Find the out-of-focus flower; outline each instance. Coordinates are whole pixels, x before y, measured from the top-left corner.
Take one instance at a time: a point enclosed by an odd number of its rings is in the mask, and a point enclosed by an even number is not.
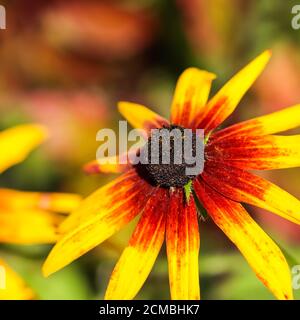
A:
[[[52,136],[49,140],[48,149],[53,155],[61,161],[67,161],[72,162],[72,165],[80,164],[90,151],[94,146],[96,133],[102,126],[108,122],[111,116],[104,96],[99,93],[95,93],[84,90],[69,91],[55,90],[40,90],[32,92],[28,92],[24,95],[20,97],[20,101],[23,106],[24,113],[29,114],[33,120],[46,126],[51,130]],[[93,147],[89,148],[91,143]]]
[[[275,49],[274,59],[271,60],[271,65],[262,76],[256,87],[256,93],[262,102],[263,110],[269,112],[278,110],[283,104],[284,106],[295,104],[300,98],[300,94],[299,90],[300,84],[300,76],[299,72],[300,68],[300,62],[297,56],[298,52],[298,49],[291,46],[281,45]]]
[[[87,1],[39,1],[29,1],[25,4],[20,1],[6,3],[10,21],[10,25],[5,34],[1,35],[0,60],[1,73],[0,78],[0,85],[6,87],[21,87],[25,85],[39,85],[44,84],[72,85],[80,83],[89,84],[121,76],[126,65],[119,65],[119,61],[129,60],[141,54],[151,44],[154,37],[156,21],[148,10],[137,8],[128,8],[120,3]]]
[[[4,243],[27,244],[33,244],[52,243],[56,241],[58,237],[56,229],[63,220],[66,214],[73,210],[79,203],[80,197],[74,194],[54,193],[25,192],[8,189],[0,189],[0,223],[1,227],[0,236],[0,242]]]
[[[17,88],[27,85],[46,84],[70,85],[76,83],[89,83],[101,79],[109,73],[105,66],[96,64],[67,53],[63,51],[58,50],[46,42],[42,36],[33,32],[24,32],[19,35],[5,38],[0,48],[0,66],[3,71],[0,78],[0,84],[2,87]]]
[[[0,243],[21,244],[33,244],[54,243],[58,238],[57,228],[64,218],[63,214],[67,214],[78,206],[82,197],[74,194],[54,193],[24,192],[8,189],[0,189]],[[27,124],[8,129],[0,133],[0,148],[1,152],[0,161],[0,173],[9,168],[23,161],[31,151],[44,141],[47,136],[47,131],[43,126],[37,125]],[[0,293],[0,299],[26,299],[35,298],[32,290],[26,286],[23,280],[0,259],[0,265],[5,269],[5,288],[1,288]]]
[[[242,16],[242,12],[237,12],[240,8],[241,4],[234,0],[225,1],[223,0],[214,1],[196,0],[178,0],[177,2],[181,12],[187,36],[192,47],[196,53],[208,58],[213,54],[214,59],[219,56],[221,57],[227,54],[229,50],[232,50],[233,44],[232,32],[236,26],[235,24],[238,17]],[[228,41],[231,41],[231,46],[228,46]]]
[[[5,289],[3,288],[0,289],[0,300],[30,300],[36,298],[35,294],[31,288],[29,288],[22,278],[13,270],[1,259],[0,260],[0,265],[2,269],[5,273]]]
[[[154,22],[148,13],[139,9],[131,10],[127,9],[116,3],[86,1],[82,2],[74,1],[67,1],[48,8],[42,16],[43,31],[45,36],[51,43],[57,47],[72,49],[82,53],[94,56],[100,56],[106,60],[119,59],[127,59],[135,55],[144,49],[150,44],[153,37],[154,29]]]
[[[4,131],[0,133],[0,148],[1,152],[0,163],[0,173],[1,173],[10,167],[15,165],[23,161],[28,155],[31,151],[44,141],[47,136],[47,132],[45,128],[41,126],[37,125],[21,125]]]
[[[66,163],[70,166],[80,165],[86,158],[90,156],[95,147],[95,136],[100,127],[105,126],[110,119],[111,113],[107,106],[106,96],[99,92],[94,92],[87,90],[69,90],[42,89],[23,92],[8,92],[0,96],[1,100],[0,110],[7,113],[9,110],[9,106],[13,105],[15,111],[27,118],[31,121],[39,123],[45,126],[52,132],[47,142],[47,148],[46,152],[54,159],[61,163]]]
[[[270,51],[265,51],[237,74],[213,97],[207,102],[212,80],[216,76],[205,71],[194,68],[187,69],[179,78],[172,105],[170,122],[143,106],[126,102],[119,105],[120,112],[135,128],[142,128],[146,131],[151,143],[151,129],[180,127],[178,128],[205,129],[205,164],[203,173],[192,179],[186,176],[185,166],[171,164],[120,166],[117,160],[114,170],[125,171],[119,178],[101,188],[84,200],[77,210],[62,223],[59,230],[63,234],[48,256],[42,271],[47,276],[67,265],[108,238],[142,212],[142,216],[130,240],[113,272],[105,295],[105,299],[129,299],[135,297],[151,271],[165,238],[168,258],[171,299],[198,299],[200,295],[198,267],[199,235],[196,205],[198,199],[217,226],[221,229],[243,254],[257,276],[278,299],[293,299],[291,276],[289,267],[281,251],[268,235],[259,227],[242,206],[242,202],[266,209],[295,223],[300,224],[300,201],[275,185],[247,171],[253,169],[262,170],[300,166],[299,148],[300,136],[277,136],[272,134],[290,129],[300,125],[300,104],[272,114],[239,123],[222,130],[215,131],[220,124],[232,114],[242,97],[262,71],[270,57]],[[98,172],[106,172],[108,168],[103,164],[98,164]],[[95,173],[95,162],[91,168]]]

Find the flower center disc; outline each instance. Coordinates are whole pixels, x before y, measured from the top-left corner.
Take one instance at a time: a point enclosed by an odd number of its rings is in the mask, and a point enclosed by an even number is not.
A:
[[[164,139],[160,137],[154,144],[154,138],[152,134],[145,145],[140,152],[147,156],[148,163],[139,163],[137,166],[137,170],[141,177],[154,185],[166,188],[175,187],[182,187],[187,184],[189,180],[194,179],[197,175],[186,175],[186,168],[195,166],[186,163],[184,155],[184,128],[176,125],[172,125],[170,126],[165,126],[161,129],[157,129],[157,133],[161,134],[163,130],[170,133],[169,139]],[[196,134],[192,132],[192,142],[191,140],[192,155],[195,156],[196,150]],[[171,134],[173,129],[180,129],[181,134],[179,139],[175,139],[173,135]],[[162,158],[169,152],[169,162],[165,163]],[[153,159],[155,156],[158,162],[154,163]],[[178,159],[181,159],[180,163],[178,163]],[[179,153],[179,148],[182,151]],[[173,160],[177,159],[177,161]]]

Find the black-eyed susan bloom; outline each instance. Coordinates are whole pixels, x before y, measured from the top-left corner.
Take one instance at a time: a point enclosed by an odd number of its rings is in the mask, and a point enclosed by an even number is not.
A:
[[[180,77],[176,88],[169,121],[140,105],[124,102],[119,105],[120,113],[136,128],[142,128],[147,131],[151,140],[150,130],[156,128],[168,128],[175,127],[205,130],[205,158],[204,171],[187,183],[186,179],[179,170],[174,170],[174,164],[164,165],[163,169],[146,166],[142,172],[135,166],[117,164],[103,165],[93,162],[86,166],[86,170],[93,173],[111,171],[123,173],[119,178],[98,190],[83,201],[79,208],[62,223],[60,230],[63,234],[47,258],[43,269],[44,275],[49,275],[73,261],[111,236],[139,214],[141,217],[129,242],[112,273],[105,296],[106,299],[133,299],[142,286],[150,272],[165,239],[168,259],[170,290],[172,299],[200,299],[198,266],[199,240],[199,230],[195,200],[197,198],[215,223],[239,249],[258,277],[278,299],[293,299],[289,267],[281,251],[268,235],[259,227],[242,206],[241,202],[261,207],[296,223],[300,224],[300,202],[291,195],[266,180],[248,172],[249,169],[261,170],[294,167],[300,164],[299,136],[278,136],[272,134],[294,128],[300,124],[300,104],[278,112],[240,123],[218,131],[219,126],[235,109],[242,97],[262,71],[270,58],[270,51],[265,51],[232,78],[217,94],[207,102],[212,80],[216,77],[211,73],[194,68],[187,69]],[[188,198],[186,190],[189,183],[193,191]]]
[[[64,220],[64,215],[75,209],[79,205],[80,197],[74,194],[54,193],[26,192],[9,189],[0,188],[0,243],[21,244],[37,244],[52,243],[56,242],[58,238],[57,227]],[[42,143],[47,136],[47,131],[43,126],[32,124],[24,124],[8,129],[0,133],[0,173],[24,160],[32,150]],[[23,279],[0,258],[0,300],[7,299],[30,299],[37,298],[32,289],[28,287]]]

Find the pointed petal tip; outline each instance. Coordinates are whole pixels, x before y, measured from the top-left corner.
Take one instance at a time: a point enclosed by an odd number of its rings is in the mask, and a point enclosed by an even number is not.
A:
[[[40,136],[42,141],[43,141],[49,138],[50,134],[50,133],[49,129],[45,126],[40,124],[34,123],[30,124],[26,124],[22,125],[25,130],[26,128],[34,133]]]
[[[268,55],[272,55],[272,49],[271,48],[267,48],[263,50],[260,55],[264,55],[262,54]]]
[[[195,74],[199,73],[203,78],[203,74],[205,74],[208,80],[212,80],[216,78],[217,76],[217,75],[211,72],[200,69],[196,67],[189,67],[182,72],[181,76],[189,74]]]
[[[123,108],[125,105],[125,104],[129,103],[125,101],[119,101],[117,104],[117,106],[119,110]]]
[[[46,126],[36,123],[27,123],[25,124],[21,124],[11,128],[9,128],[3,132],[13,132],[21,134],[29,139],[30,138],[35,140],[36,144],[41,143],[47,139],[49,138],[50,134],[49,130]]]
[[[164,125],[168,125],[169,121],[142,104],[130,102],[120,101],[118,104],[118,109],[120,113],[127,121],[132,127],[140,130],[144,130],[146,138],[151,133],[151,129],[164,127]]]
[[[234,111],[245,94],[249,89],[265,68],[271,56],[271,50],[266,50],[252,60],[243,68],[232,77],[207,103],[205,111],[200,118],[194,120],[194,126],[198,128],[204,128],[206,132],[212,131],[227,119]]]
[[[270,49],[266,49],[263,53],[264,53],[268,56],[271,57],[273,53],[272,49],[268,48]]]
[[[127,110],[126,109],[131,105],[132,107],[135,103],[127,101],[119,101],[117,104],[118,111],[123,115],[123,112]]]
[[[127,120],[126,115],[128,110],[127,110],[129,105],[131,105],[131,102],[125,101],[119,101],[117,104],[117,108],[119,113]]]
[[[46,126],[36,123],[34,123],[33,126],[39,130],[41,130],[39,131],[45,134],[45,135],[49,135],[49,130]]]
[[[179,125],[184,127],[193,128],[192,124],[194,120],[199,118],[204,111],[209,95],[210,90],[212,81],[216,78],[216,75],[207,71],[199,69],[195,67],[190,67],[183,71],[179,77],[176,86],[171,107],[171,115],[170,119],[173,124]]]
[[[54,257],[53,255],[52,257],[53,248],[56,246],[54,246],[50,252],[48,256],[44,262],[41,269],[43,277],[47,278],[58,271],[64,267],[64,265],[62,266],[57,265],[59,264],[55,264]]]
[[[38,147],[39,145],[45,141],[48,136],[48,130],[44,126],[37,124],[27,124],[23,124],[12,127],[0,132],[0,140],[1,150],[2,154],[0,164],[0,173],[11,167],[21,162],[29,155],[31,151]]]
[[[48,278],[53,272],[50,271],[52,270],[49,270],[47,266],[47,261],[49,260],[46,260],[43,265],[42,268],[42,273],[43,277]]]
[[[254,59],[253,58],[253,62],[262,63],[264,65],[266,65],[269,61],[271,58],[272,54],[272,50],[271,49],[267,49],[264,51]]]
[[[134,154],[134,152],[128,152],[130,153],[125,152],[125,153],[118,156],[114,156],[106,158],[91,161],[83,166],[83,172],[87,174],[88,175],[101,174],[105,174],[114,173],[112,174],[122,173],[126,171],[130,168],[129,160],[128,160],[130,156],[129,154]]]

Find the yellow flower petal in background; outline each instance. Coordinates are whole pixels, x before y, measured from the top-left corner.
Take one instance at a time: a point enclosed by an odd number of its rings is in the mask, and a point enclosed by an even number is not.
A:
[[[128,245],[123,252],[111,276],[107,290],[104,298],[110,300],[121,299],[133,299],[141,288],[148,276],[158,255],[164,240],[165,230],[166,216],[169,205],[168,195],[166,190],[162,189],[158,189],[155,193],[149,200],[144,210],[144,212],[130,240]]]
[[[218,142],[224,139],[227,139],[231,137],[236,137],[244,135],[265,135],[277,133],[289,130],[300,126],[300,104],[269,114],[248,120],[238,123],[217,132],[213,136],[213,141]]]
[[[205,109],[205,113],[198,119],[195,119],[194,126],[201,129],[205,129],[206,132],[210,132],[221,124],[227,117],[231,115],[244,95],[254,82],[264,69],[271,56],[271,52],[267,50],[260,55],[240,71],[224,85],[212,99],[208,103]]]
[[[58,225],[63,221],[63,217],[58,214],[41,210],[34,210],[24,208],[26,209],[15,211],[0,211],[0,242],[4,243],[25,244],[33,244],[54,243],[58,240],[57,229]]]
[[[133,128],[142,129],[146,131],[148,135],[151,129],[161,128],[163,125],[168,125],[169,121],[165,119],[151,110],[144,106],[139,104],[127,102],[119,102],[118,107],[119,111],[127,121],[131,124]]]
[[[112,160],[109,163],[109,158],[107,163],[100,163],[96,160],[90,162],[85,165],[83,170],[88,174],[111,173],[121,173],[126,171],[127,166],[118,163],[118,156],[113,156],[115,157],[108,157]]]
[[[0,300],[27,300],[34,299],[35,295],[32,290],[28,287],[21,277],[14,271],[0,258]]]
[[[171,123],[185,127],[189,127],[194,119],[200,116],[207,101],[209,94],[211,86],[212,81],[216,76],[213,74],[206,71],[195,68],[187,68],[182,74],[179,78],[175,91],[171,109]]]
[[[105,164],[103,161],[103,163],[97,160],[94,160],[88,163],[84,166],[84,171],[88,174],[110,173],[122,173],[130,169],[131,165],[129,156],[133,156],[137,153],[138,149],[134,149],[136,150],[131,150],[122,154],[110,157],[105,158]]]
[[[63,193],[52,193],[30,192],[19,191],[10,189],[0,189],[0,213],[4,210],[20,210],[20,211],[28,209],[41,209],[48,210],[56,212],[64,213],[68,213],[73,210],[77,208],[80,203],[81,199],[79,195],[75,194]]]
[[[255,222],[241,205],[222,196],[206,185],[205,183],[196,181],[195,185],[195,190],[201,202],[208,212],[210,216],[216,224],[238,248],[263,284],[273,293],[276,298],[284,300],[293,299],[291,273],[288,265],[282,253],[276,244],[272,240]]]
[[[32,124],[24,124],[26,125],[21,125],[5,130],[0,133],[0,174],[8,168],[23,161],[28,155],[28,154],[45,140],[47,136],[47,130],[43,126]]]
[[[200,244],[197,213],[193,197],[190,197],[189,204],[186,204],[184,194],[181,189],[178,189],[171,194],[170,207],[167,219],[166,230],[166,243],[168,260],[169,276],[171,299],[176,300],[189,300],[200,299],[198,259]]]

